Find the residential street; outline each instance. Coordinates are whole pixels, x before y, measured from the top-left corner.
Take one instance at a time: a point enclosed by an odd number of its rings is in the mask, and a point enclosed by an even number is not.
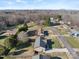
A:
[[[52,26],[52,31],[56,34],[54,35],[58,35],[57,38],[63,42],[65,48],[67,48],[71,55],[72,55],[73,59],[79,59],[79,56],[77,54],[72,48],[67,41],[65,37],[60,35],[60,33],[58,33],[57,29],[53,27]],[[74,43],[73,42],[73,44],[74,44]]]

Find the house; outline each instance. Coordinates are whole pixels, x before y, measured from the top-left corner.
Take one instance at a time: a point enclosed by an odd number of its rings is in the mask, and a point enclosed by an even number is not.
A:
[[[5,33],[1,34],[7,36],[14,35],[15,35],[17,31],[17,29],[11,29],[13,30],[7,30]]]
[[[79,37],[79,31],[73,30],[71,31],[71,35],[75,37]]]
[[[50,22],[52,23],[56,23],[57,22],[53,19],[55,18],[50,18]]]
[[[79,32],[75,32],[71,33],[71,35],[75,37],[79,37]]]
[[[44,52],[46,47],[46,40],[45,39],[41,37],[37,37],[34,45],[34,50],[38,52]]]
[[[59,24],[58,19],[50,18],[50,24],[51,26],[60,25],[60,22]]]
[[[31,58],[33,59],[50,59],[50,56],[42,55],[36,55]]]

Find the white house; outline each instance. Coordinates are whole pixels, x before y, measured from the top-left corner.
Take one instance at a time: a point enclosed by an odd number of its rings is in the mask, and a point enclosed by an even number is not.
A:
[[[50,18],[50,22],[52,23],[56,23],[55,19],[54,18]]]
[[[71,35],[75,37],[79,37],[79,31],[73,30],[71,31]]]

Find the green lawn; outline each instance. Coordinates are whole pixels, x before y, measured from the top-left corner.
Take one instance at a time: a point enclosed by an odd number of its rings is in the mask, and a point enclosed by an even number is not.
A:
[[[71,47],[75,48],[79,48],[79,40],[76,39],[76,38],[69,36],[70,37],[66,37],[68,42],[71,46]]]
[[[52,41],[52,48],[62,48],[62,47],[58,40],[56,36],[54,36],[51,34],[47,37],[50,38]]]
[[[52,37],[52,43],[53,41],[52,47],[55,48],[61,48],[61,45],[56,37]]]
[[[4,47],[4,43],[5,39],[0,39],[0,45],[3,45]]]
[[[62,48],[62,47],[59,41],[55,35],[54,37],[54,33],[51,31],[51,27],[44,27],[45,30],[48,30],[49,34],[50,35],[46,38],[50,38],[52,41],[52,48]]]
[[[68,32],[64,29],[57,29],[60,34],[63,35],[68,34]]]

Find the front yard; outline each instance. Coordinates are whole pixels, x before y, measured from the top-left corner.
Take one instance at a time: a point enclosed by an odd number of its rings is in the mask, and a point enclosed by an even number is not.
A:
[[[52,40],[52,48],[62,48],[62,47],[56,36],[54,36],[53,32],[51,30],[47,30],[49,31],[49,35],[50,36],[46,37]]]
[[[62,48],[61,45],[56,37],[52,37],[52,42],[55,43],[51,46],[54,48]]]

